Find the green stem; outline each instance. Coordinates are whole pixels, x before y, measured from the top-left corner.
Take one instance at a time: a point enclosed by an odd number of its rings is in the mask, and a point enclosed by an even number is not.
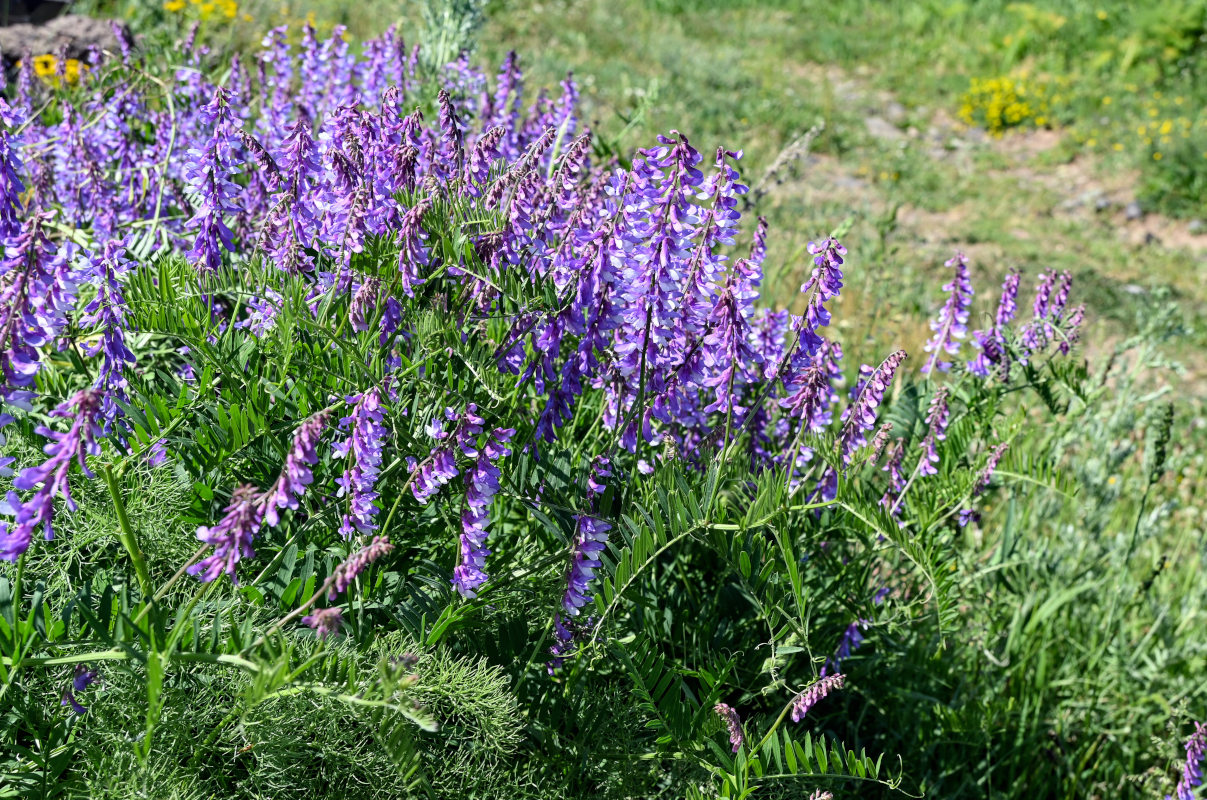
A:
[[[136,537],[127,515],[126,510],[115,476],[110,466],[106,465],[103,469],[105,479],[114,508],[117,515],[120,529],[118,536],[120,541],[130,555],[137,577],[143,597],[150,597],[152,593],[150,578],[144,557],[138,545]]]

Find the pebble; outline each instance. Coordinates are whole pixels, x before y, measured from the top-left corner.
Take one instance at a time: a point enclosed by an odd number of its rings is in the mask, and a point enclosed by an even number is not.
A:
[[[1144,217],[1144,212],[1139,202],[1134,200],[1126,205],[1124,210],[1125,218],[1129,221],[1139,220]]]

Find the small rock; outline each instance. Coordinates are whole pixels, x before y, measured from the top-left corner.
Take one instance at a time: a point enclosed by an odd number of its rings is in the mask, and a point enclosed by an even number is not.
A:
[[[832,180],[835,187],[843,189],[858,190],[865,188],[867,186],[867,182],[861,179],[845,175],[839,175]]]
[[[883,112],[883,116],[890,122],[896,125],[899,125],[905,122],[908,115],[905,106],[899,102],[895,101],[889,101],[885,106]]]
[[[1144,243],[1146,246],[1151,245],[1158,245],[1161,243],[1161,239],[1157,236],[1151,232],[1146,232],[1145,235]]]
[[[1201,219],[1192,219],[1188,225],[1188,232],[1193,235],[1199,235],[1207,232],[1207,222]]]
[[[904,138],[905,134],[898,128],[890,122],[882,117],[876,116],[869,116],[865,118],[865,124],[869,134],[875,138],[884,141],[898,141]]]
[[[1104,195],[1098,198],[1095,203],[1095,211],[1102,212],[1108,210],[1113,206],[1113,202]]]
[[[65,15],[53,19],[43,24],[19,24],[0,28],[0,50],[3,54],[4,61],[11,63],[19,60],[26,50],[35,56],[45,54],[58,55],[61,47],[66,44],[69,58],[83,58],[92,45],[115,52],[119,46],[108,21],[77,15]]]
[[[1147,293],[1146,289],[1136,284],[1127,284],[1122,287],[1122,290],[1126,293],[1132,295],[1142,295]]]
[[[1124,210],[1125,218],[1129,221],[1133,221],[1141,219],[1144,217],[1144,212],[1139,202],[1134,200],[1126,205]]]

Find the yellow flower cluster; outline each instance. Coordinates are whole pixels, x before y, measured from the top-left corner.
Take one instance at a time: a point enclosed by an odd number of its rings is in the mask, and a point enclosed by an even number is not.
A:
[[[1199,157],[1207,160],[1207,117],[1192,108],[1192,104],[1183,96],[1168,98],[1159,91],[1153,91],[1138,110],[1140,119],[1115,128],[1079,133],[1076,138],[1090,149],[1109,142],[1111,149],[1117,152],[1136,150],[1149,155],[1153,161],[1162,161],[1167,154],[1176,150],[1185,153],[1189,148],[1199,145]],[[1099,100],[1104,110],[1114,104],[1113,97],[1105,96]]]
[[[1006,129],[1030,124],[1036,127],[1044,127],[1050,124],[1052,107],[1063,100],[1061,95],[1052,93],[1049,82],[1029,80],[1024,74],[985,79],[971,78],[969,90],[962,96],[959,117],[965,124],[983,126],[991,135],[1000,136]]]
[[[216,16],[220,16],[229,19],[234,19],[238,12],[238,6],[236,0],[166,0],[163,7],[168,12],[179,13],[191,8],[196,11],[200,19],[204,21]]]
[[[58,86],[65,82],[68,86],[78,83],[82,72],[89,70],[88,66],[76,59],[67,59],[62,65],[62,76],[60,77],[60,65],[58,57],[47,54],[34,57],[33,61],[34,71],[36,75],[49,85]],[[21,68],[22,62],[18,61],[16,67]]]

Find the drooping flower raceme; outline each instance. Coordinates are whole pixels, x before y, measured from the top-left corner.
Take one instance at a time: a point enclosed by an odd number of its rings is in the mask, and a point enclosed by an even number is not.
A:
[[[221,520],[212,527],[203,526],[198,529],[197,538],[212,547],[212,553],[197,563],[188,568],[188,572],[199,577],[202,582],[211,582],[224,573],[237,583],[236,566],[242,559],[254,556],[252,543],[262,524],[264,517],[263,498],[254,486],[243,484],[236,488]]]
[[[739,716],[736,710],[724,703],[719,702],[714,705],[714,710],[726,726],[732,748],[732,752],[737,753],[744,742],[744,734]]]
[[[794,722],[800,722],[810,709],[836,689],[842,689],[846,678],[843,674],[834,674],[822,678],[800,693],[793,702],[791,712],[791,717]]]
[[[48,457],[41,465],[24,468],[13,481],[15,489],[34,492],[32,496],[23,501],[14,490],[8,493],[5,505],[15,519],[11,522],[0,523],[0,558],[14,561],[28,549],[34,532],[41,527],[47,540],[53,538],[54,499],[61,496],[69,509],[76,510],[76,505],[71,495],[68,475],[72,462],[77,463],[87,478],[94,477],[86,463],[86,456],[101,454],[99,438],[102,434],[102,392],[90,389],[78,392],[51,412],[51,416],[72,419],[71,427],[65,432],[57,432],[43,425],[36,426],[36,432],[52,441],[43,448]]]
[[[339,630],[343,622],[341,609],[336,607],[315,609],[313,613],[302,618],[301,622],[315,630],[315,635],[320,639],[324,639]]]
[[[460,562],[454,571],[452,585],[463,597],[474,598],[478,589],[485,583],[488,577],[483,568],[490,551],[484,546],[488,537],[489,509],[494,496],[499,490],[498,479],[501,473],[492,461],[510,454],[506,444],[514,433],[512,429],[496,429],[491,433],[489,443],[478,456],[475,465],[465,476],[467,488],[466,507],[462,514],[462,533],[460,539]]]
[[[922,444],[923,453],[918,468],[919,474],[925,476],[937,474],[937,465],[940,459],[937,449],[937,442],[945,440],[950,417],[948,398],[949,389],[945,386],[941,386],[936,392],[931,401],[926,419],[928,430]]]
[[[238,190],[231,178],[234,168],[231,152],[232,120],[225,89],[217,89],[212,101],[202,109],[201,119],[212,127],[212,133],[208,141],[199,148],[189,151],[186,175],[188,181],[201,200],[188,226],[198,231],[190,255],[199,269],[212,272],[221,267],[221,249],[235,250],[233,235],[223,216],[235,214],[234,199]]]
[[[1173,795],[1167,795],[1165,800],[1196,800],[1194,789],[1203,784],[1202,763],[1207,747],[1207,724],[1201,723],[1195,723],[1195,731],[1185,744],[1186,760],[1181,777],[1176,787]]]
[[[392,551],[394,547],[386,536],[374,536],[370,543],[350,556],[335,569],[335,578],[328,596],[328,600],[333,600],[349,586],[355,578],[371,564]]]
[[[375,387],[365,392],[345,399],[353,407],[350,415],[340,420],[340,428],[349,430],[348,436],[334,447],[335,456],[349,459],[349,465],[336,481],[340,487],[337,497],[348,497],[348,511],[342,517],[340,533],[350,539],[356,532],[367,533],[377,529],[375,519],[380,510],[376,502],[379,496],[375,486],[382,465],[383,449],[388,432],[384,425],[384,413],[380,388]]]
[[[327,423],[328,412],[322,411],[305,421],[297,430],[278,479],[264,496],[265,520],[270,527],[275,527],[279,521],[280,509],[297,509],[299,500],[313,480],[312,466],[318,463],[317,446]]]

